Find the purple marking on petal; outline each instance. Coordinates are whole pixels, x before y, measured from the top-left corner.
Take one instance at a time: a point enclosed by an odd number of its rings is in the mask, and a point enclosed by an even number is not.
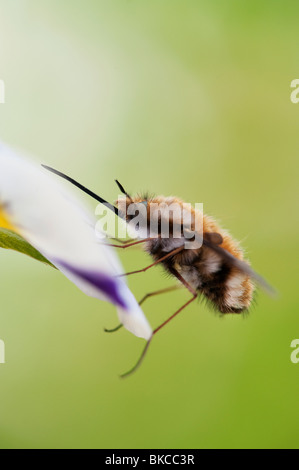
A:
[[[65,268],[71,272],[75,274],[95,287],[100,290],[110,298],[111,302],[120,306],[125,309],[128,307],[123,298],[120,294],[119,283],[117,279],[103,273],[99,271],[82,269],[60,260],[56,260],[57,264]]]

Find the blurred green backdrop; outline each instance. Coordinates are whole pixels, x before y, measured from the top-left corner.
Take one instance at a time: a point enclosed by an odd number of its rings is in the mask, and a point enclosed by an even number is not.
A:
[[[117,325],[114,307],[85,296],[60,273],[16,253],[1,251],[1,288],[0,338],[6,342],[6,364],[0,364],[0,447],[196,448],[235,447],[298,447],[298,426],[299,366],[290,361],[292,339],[299,337],[297,247],[299,227],[298,206],[299,105],[290,102],[290,81],[298,77],[298,23],[299,5],[292,1],[279,1],[138,0],[0,0],[0,77],[6,84],[6,103],[0,105],[1,138],[37,156],[39,160],[68,173],[113,202],[118,194],[114,179],[118,177],[129,191],[149,190],[158,194],[177,195],[189,202],[203,202],[205,211],[219,219],[245,247],[255,269],[279,290],[279,299],[273,299],[260,292],[249,317],[229,316],[221,319],[202,305],[194,304],[157,336],[140,371],[123,382],[117,376],[133,365],[144,343],[124,330],[108,336],[102,328]],[[143,309],[155,327],[187,299],[188,293],[179,292],[148,300]],[[139,300],[145,293],[172,284],[159,268],[129,279],[130,286]],[[119,253],[126,270],[145,266],[150,259],[138,249]]]

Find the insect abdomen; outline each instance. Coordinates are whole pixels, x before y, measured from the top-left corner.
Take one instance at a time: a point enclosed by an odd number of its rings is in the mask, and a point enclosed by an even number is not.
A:
[[[224,264],[218,272],[214,274],[212,278],[207,280],[203,280],[202,286],[198,288],[199,293],[204,294],[207,299],[212,302],[216,309],[223,313],[240,313],[248,309],[251,303],[252,299],[253,286],[249,277]]]
[[[248,308],[251,304],[253,289],[253,285],[248,275],[239,271],[234,267],[231,266],[207,247],[202,247],[197,253],[186,250],[176,257],[175,262],[173,266],[183,277],[200,295],[204,295],[206,299],[210,301],[214,308],[222,313],[240,313]],[[165,268],[170,270],[170,266],[166,264]]]

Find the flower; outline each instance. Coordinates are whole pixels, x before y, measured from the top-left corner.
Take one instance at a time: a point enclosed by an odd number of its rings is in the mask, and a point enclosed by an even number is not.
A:
[[[96,221],[93,215],[72,193],[65,190],[64,186],[45,170],[23,155],[19,154],[3,143],[0,143],[0,226],[13,231],[21,236],[35,248],[87,295],[111,302],[116,305],[119,318],[124,327],[136,336],[148,339],[152,336],[152,330],[138,303],[129,289],[123,278],[116,276],[122,272],[121,265],[112,248],[106,245],[101,244],[97,238],[95,229]]]

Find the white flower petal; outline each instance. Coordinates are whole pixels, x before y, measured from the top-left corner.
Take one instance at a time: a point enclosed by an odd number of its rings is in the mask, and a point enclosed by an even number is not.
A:
[[[96,221],[94,216],[87,209],[83,208],[82,202],[74,197],[72,193],[65,190],[64,186],[45,170],[24,158],[5,145],[0,143],[0,204],[5,206],[11,222],[22,236],[56,266],[87,295],[113,302],[123,311],[121,315],[124,320],[124,326],[133,333],[147,339],[151,333],[151,329],[138,304],[122,278],[114,277],[122,272],[122,268],[112,248],[99,243],[97,239],[95,229]],[[105,278],[111,281],[106,283]]]
[[[118,306],[117,310],[119,319],[125,328],[136,336],[141,337],[147,340],[152,336],[152,330],[147,320],[134,296],[125,283],[123,283],[121,287],[123,291],[126,298],[130,304],[130,310],[128,310]]]

